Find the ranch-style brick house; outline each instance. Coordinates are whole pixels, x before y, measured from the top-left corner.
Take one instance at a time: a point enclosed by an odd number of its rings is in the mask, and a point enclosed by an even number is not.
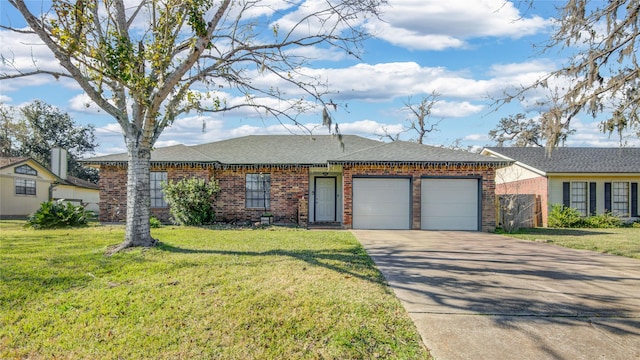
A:
[[[497,168],[509,165],[510,161],[459,151],[400,141],[387,143],[346,134],[339,139],[330,135],[256,135],[191,146],[180,145],[154,149],[151,155],[151,181],[150,186],[152,214],[163,221],[170,221],[170,215],[161,190],[161,182],[193,177],[218,180],[221,189],[215,200],[216,220],[230,222],[256,222],[267,212],[273,216],[275,223],[296,223],[303,227],[322,226],[361,229],[419,229],[493,231],[495,227],[495,174]],[[126,203],[127,153],[85,159],[83,163],[100,169],[100,220],[104,222],[121,222],[125,220]]]
[[[577,209],[583,216],[611,213],[627,221],[638,220],[638,184],[640,180],[640,148],[616,148],[562,147],[554,149],[549,156],[544,148],[536,147],[490,147],[483,149],[482,154],[514,162],[509,166],[498,169],[496,176],[496,193],[500,195],[505,194],[532,194],[539,204],[537,217],[539,225],[546,226],[549,211],[554,203]]]

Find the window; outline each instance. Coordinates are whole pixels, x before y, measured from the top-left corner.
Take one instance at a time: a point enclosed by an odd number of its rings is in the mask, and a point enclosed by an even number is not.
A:
[[[245,199],[247,208],[261,208],[268,209],[270,206],[270,174],[246,174],[246,195]]]
[[[32,175],[36,176],[37,175],[37,171],[31,167],[27,165],[22,165],[15,168],[15,173],[28,175]]]
[[[587,216],[587,182],[571,182],[571,208],[575,208],[583,216]]]
[[[629,182],[612,182],[612,213],[617,216],[628,217],[629,215]]]
[[[36,181],[34,180],[20,179],[16,179],[15,182],[15,194],[18,195],[36,195]]]
[[[167,172],[150,172],[150,186],[151,208],[163,208],[168,206],[164,198],[161,185],[163,182],[167,182]]]

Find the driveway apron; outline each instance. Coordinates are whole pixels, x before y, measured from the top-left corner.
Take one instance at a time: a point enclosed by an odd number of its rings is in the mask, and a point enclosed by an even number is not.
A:
[[[352,230],[375,262],[416,325],[426,346],[436,360],[469,359],[640,359],[640,260],[565,248],[545,243],[525,241],[488,233],[470,232]]]

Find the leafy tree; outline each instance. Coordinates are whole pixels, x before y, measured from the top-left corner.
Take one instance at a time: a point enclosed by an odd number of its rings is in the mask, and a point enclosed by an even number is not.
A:
[[[70,116],[59,109],[41,101],[37,100],[23,107],[14,109],[4,106],[0,111],[2,118],[2,133],[0,137],[3,144],[3,152],[13,156],[20,156],[31,157],[46,166],[51,162],[51,149],[55,147],[64,148],[68,153],[68,174],[94,182],[98,182],[98,174],[97,170],[86,168],[77,161],[85,154],[93,152],[97,146],[93,126],[80,126],[75,123]]]
[[[544,48],[545,51],[565,50],[571,54],[566,64],[561,68],[543,77],[533,84],[507,96],[504,102],[527,96],[528,91],[534,88],[546,88],[556,83],[568,83],[561,98],[563,105],[561,116],[564,120],[560,122],[547,123],[550,134],[559,134],[567,128],[572,118],[584,111],[596,116],[603,113],[607,116],[602,125],[604,131],[621,133],[626,129],[640,129],[640,72],[637,56],[640,38],[640,22],[638,16],[640,9],[640,0],[615,0],[607,1],[567,0],[559,9],[556,30]],[[527,0],[530,5],[535,4],[536,0]],[[549,112],[560,110],[552,107]]]
[[[0,156],[7,157],[17,156],[19,155],[16,147],[18,143],[18,138],[23,137],[26,133],[23,122],[16,121],[15,118],[14,109],[4,104],[0,103]]]
[[[48,14],[33,13],[42,7],[20,0],[8,0],[22,15],[33,33],[37,34],[64,68],[63,72],[44,70],[6,74],[0,77],[5,79],[44,73],[74,79],[92,100],[108,114],[114,117],[122,128],[128,153],[127,211],[125,240],[115,251],[132,246],[153,246],[157,241],[151,237],[149,225],[150,194],[148,190],[151,150],[162,131],[180,115],[192,110],[218,112],[243,107],[251,107],[263,113],[295,122],[299,112],[321,108],[324,123],[331,127],[332,120],[323,98],[327,91],[324,79],[305,73],[304,64],[308,59],[295,50],[308,47],[323,47],[338,48],[355,55],[360,51],[358,45],[366,36],[360,25],[365,17],[378,15],[379,6],[386,0],[339,0],[313,3],[303,2],[251,0],[150,0],[137,2],[135,6],[128,7],[123,0],[54,1]],[[234,90],[245,98],[243,103],[227,102],[219,92],[221,88]],[[261,101],[261,97],[277,101]],[[269,81],[257,82],[258,77]],[[288,93],[297,94],[287,98]]]
[[[543,129],[547,129],[546,124],[557,119],[551,117],[554,112],[545,113],[547,117],[540,120],[529,118],[523,113],[509,116],[501,119],[494,129],[490,130],[488,134],[490,139],[496,142],[496,145],[500,147],[506,146],[525,147],[545,147],[546,143],[547,135]],[[561,133],[556,137],[551,140],[554,144],[553,146],[564,143],[569,135],[575,132],[575,130],[562,129]],[[554,132],[551,136],[556,136]]]

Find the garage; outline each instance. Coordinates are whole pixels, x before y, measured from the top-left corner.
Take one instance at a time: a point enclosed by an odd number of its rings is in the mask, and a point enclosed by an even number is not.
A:
[[[411,229],[411,183],[409,178],[353,178],[353,229]]]
[[[421,228],[425,230],[471,230],[475,231],[479,230],[479,195],[478,191],[479,183],[479,179],[441,178],[437,179],[423,178],[421,181]]]

